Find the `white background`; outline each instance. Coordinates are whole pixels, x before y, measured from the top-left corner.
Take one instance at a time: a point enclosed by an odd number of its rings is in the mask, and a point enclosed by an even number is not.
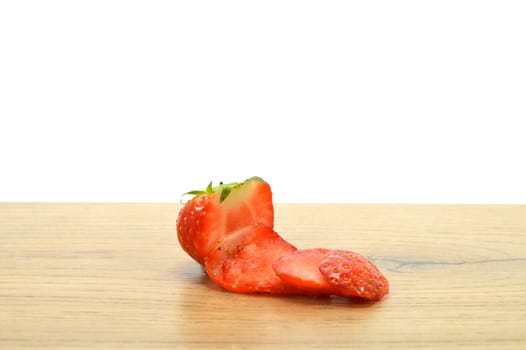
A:
[[[526,6],[524,1],[99,1],[19,1],[0,1],[0,201],[179,201],[182,192],[205,187],[210,180],[232,182],[258,174],[272,185],[276,202],[526,203],[525,137],[526,97]]]

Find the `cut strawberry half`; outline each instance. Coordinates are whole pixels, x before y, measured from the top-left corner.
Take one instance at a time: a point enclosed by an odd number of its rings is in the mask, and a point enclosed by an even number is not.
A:
[[[284,294],[297,293],[296,289],[285,284],[276,275],[272,267],[273,262],[280,257],[296,251],[295,247],[288,243],[269,227],[261,224],[257,224],[238,231],[221,242],[208,257],[205,263],[205,268],[209,276],[215,283],[232,292],[243,293],[256,293],[260,292],[276,294]]]
[[[221,184],[212,188],[211,184],[203,191],[192,191],[187,193],[195,196],[180,210],[177,220],[177,230],[178,238],[182,248],[195,260],[201,264],[204,264],[206,257],[215,246],[227,236],[256,223],[261,223],[273,229],[274,215],[271,190],[269,185],[259,177],[254,177],[240,183]]]

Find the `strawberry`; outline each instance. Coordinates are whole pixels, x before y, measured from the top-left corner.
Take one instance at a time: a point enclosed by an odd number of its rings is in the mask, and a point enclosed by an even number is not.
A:
[[[278,275],[284,282],[309,294],[331,294],[349,297],[358,297],[373,300],[380,300],[389,292],[388,282],[375,265],[364,257],[354,252],[342,250],[312,249],[298,251],[280,258],[272,265]]]
[[[256,224],[242,229],[225,238],[209,255],[205,263],[205,268],[210,278],[218,285],[230,291],[240,293],[249,293],[264,292],[276,294],[282,294],[294,292],[296,290],[284,284],[276,275],[272,268],[272,263],[281,256],[295,252],[296,248],[284,240],[270,228],[262,224]]]
[[[187,193],[195,196],[180,209],[177,221],[177,232],[179,241],[183,249],[194,259],[203,265],[207,256],[217,243],[236,231],[256,223],[261,223],[273,229],[274,213],[270,185],[257,176],[240,183],[221,184],[212,188],[211,182],[205,191],[192,191]]]
[[[371,261],[356,253],[344,250],[308,249],[299,251],[280,237],[273,229],[274,214],[270,186],[259,177],[254,177],[240,183],[220,184],[212,188],[211,182],[204,191],[194,191],[187,193],[195,196],[180,209],[177,221],[177,232],[179,241],[182,247],[191,257],[204,266],[208,275],[215,283],[229,291],[240,293],[255,293],[264,292],[278,294],[336,295],[365,298],[371,300],[381,300],[389,291],[388,281]]]
[[[366,258],[357,253],[343,250],[330,250],[321,262],[319,266],[319,270],[326,280],[330,282],[340,294],[344,296],[359,297],[371,300],[381,300],[389,291],[389,286],[387,280],[373,263]]]
[[[297,250],[291,254],[282,256],[273,263],[272,267],[279,278],[287,284],[301,290],[304,294],[319,295],[324,295],[333,294],[333,287],[324,277],[319,270],[319,264],[325,257],[328,251],[327,249],[318,248],[314,249]]]
[[[259,228],[267,226],[260,224],[255,224],[235,231],[223,239],[217,242],[212,250],[208,255],[204,265],[206,271],[213,282],[220,286],[224,287],[223,266],[227,260],[231,258],[243,247],[260,237],[270,236],[274,233],[271,229],[270,232]]]
[[[255,229],[259,231],[256,239],[252,240],[244,246],[239,248],[234,255],[223,263],[222,269],[224,288],[232,292],[245,293],[263,292],[275,294],[284,294],[297,293],[298,291],[286,284],[277,276],[272,267],[273,262],[280,257],[291,253],[297,250],[295,247],[285,241],[276,232],[265,226],[261,225]]]

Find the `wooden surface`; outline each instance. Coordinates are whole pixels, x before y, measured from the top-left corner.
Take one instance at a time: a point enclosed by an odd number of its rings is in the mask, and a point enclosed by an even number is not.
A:
[[[374,260],[390,280],[392,293],[383,301],[375,303],[338,298],[282,297],[231,294],[214,286],[199,267],[179,247],[174,229],[179,204],[0,204],[0,349],[39,348],[85,348],[140,349],[181,348],[232,349],[255,348],[338,348],[511,349],[526,349],[526,206],[434,205],[276,205],[276,229],[288,240],[299,247],[347,248],[360,252]]]

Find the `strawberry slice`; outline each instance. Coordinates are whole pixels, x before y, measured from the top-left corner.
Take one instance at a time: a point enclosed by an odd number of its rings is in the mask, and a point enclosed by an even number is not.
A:
[[[349,297],[358,297],[373,300],[381,300],[389,291],[388,281],[373,263],[364,257],[354,252],[342,250],[318,249],[299,250],[289,255],[282,256],[274,263],[273,267],[280,279],[291,286],[310,294],[331,294]]]
[[[269,236],[273,236],[273,231],[265,229],[266,226],[261,224],[253,224],[255,225],[245,227],[234,232],[218,242],[206,258],[204,265],[206,271],[212,281],[219,285],[224,287],[223,266],[226,260],[232,257],[243,247],[259,237]]]
[[[192,191],[187,193],[195,196],[190,201],[186,203],[180,211],[177,220],[177,233],[181,247],[195,260],[201,264],[204,264],[206,257],[213,248],[226,237],[246,227],[257,223],[261,223],[273,229],[274,215],[271,190],[269,185],[259,177],[254,177],[240,183],[221,184],[213,188],[210,183],[205,191]]]
[[[319,267],[320,263],[325,257],[328,251],[327,249],[318,248],[314,249],[297,250],[291,254],[282,256],[273,263],[272,267],[279,278],[287,284],[300,290],[305,294],[316,295],[326,295],[334,293],[333,287],[324,277],[320,272]]]
[[[257,224],[250,227],[241,229],[220,242],[205,262],[205,268],[209,276],[215,283],[229,291],[239,293],[256,293],[260,292],[276,294],[285,294],[298,292],[297,290],[283,283],[272,268],[272,263],[279,257],[296,251],[295,247],[288,243],[269,227],[261,224]]]
[[[380,271],[371,261],[357,253],[344,250],[330,250],[324,259],[320,262],[319,269],[324,278],[337,290],[339,295],[364,298],[371,300],[381,300],[389,291],[389,285],[387,280]]]

